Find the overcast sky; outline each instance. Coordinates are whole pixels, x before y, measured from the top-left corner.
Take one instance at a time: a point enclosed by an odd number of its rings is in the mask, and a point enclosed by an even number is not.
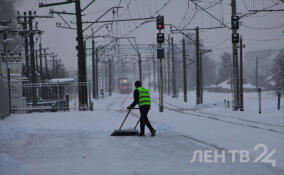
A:
[[[165,16],[165,23],[170,23],[180,27],[193,28],[197,26],[202,27],[213,27],[220,26],[220,23],[199,8],[195,8],[194,4],[186,0],[96,0],[84,13],[83,21],[93,21],[111,7],[120,5],[122,7],[115,18],[124,19],[130,18],[147,17],[158,14]],[[272,12],[267,13],[261,13],[242,19],[242,25],[239,32],[243,37],[244,43],[246,47],[245,51],[249,51],[265,49],[279,49],[284,48],[284,12]],[[63,61],[67,68],[77,68],[77,54],[75,49],[76,43],[76,31],[58,28],[55,26],[56,22],[65,23],[55,14],[53,19],[42,19],[38,20],[40,29],[44,30],[45,32],[42,38],[43,47],[49,47],[51,51],[55,52]],[[135,36],[138,43],[155,43],[157,30],[154,22],[143,25],[133,32],[128,33],[143,21],[136,21],[134,22],[125,22],[113,25],[113,35],[122,36]],[[231,52],[231,31],[225,27],[224,29],[208,30],[200,32],[200,37],[204,42],[206,48],[212,49],[211,56],[217,60],[223,51]],[[231,0],[222,0],[219,4],[220,0],[200,0],[199,4],[204,8],[209,7],[208,11],[230,27],[231,6],[230,4]],[[261,9],[275,5],[272,9],[284,9],[284,4],[279,0],[237,0],[237,11],[240,15],[244,14],[253,9]],[[51,8],[38,8],[38,3],[41,2],[47,3],[58,2],[61,0],[17,0],[16,9],[22,12],[30,10],[36,10],[38,15],[47,15]],[[74,4],[53,7],[53,10],[61,11],[65,10],[69,12],[74,12]],[[95,35],[112,34],[111,29],[104,28]],[[110,13],[100,20],[111,20],[114,16]],[[174,34],[175,41],[179,42],[181,39],[181,34]],[[102,45],[109,40],[103,39],[98,39],[97,44]],[[65,16],[66,20],[75,22],[75,17]],[[83,7],[92,0],[84,0],[81,7]],[[95,24],[93,27],[95,30],[103,24]],[[92,30],[88,30],[84,34],[89,35]],[[165,33],[169,33],[169,28],[167,27]],[[90,41],[87,46],[90,47]],[[90,60],[89,56],[87,59]]]

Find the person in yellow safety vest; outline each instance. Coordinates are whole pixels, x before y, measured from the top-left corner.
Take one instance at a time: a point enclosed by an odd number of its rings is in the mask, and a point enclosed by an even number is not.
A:
[[[150,109],[151,105],[150,91],[147,89],[142,87],[141,81],[136,81],[135,84],[136,89],[134,91],[134,99],[133,103],[129,106],[126,108],[130,110],[132,108],[133,108],[138,104],[140,111],[141,116],[140,119],[140,131],[139,136],[144,136],[145,134],[145,125],[149,128],[152,137],[155,136],[156,132],[156,131],[152,126],[148,119],[147,115]]]

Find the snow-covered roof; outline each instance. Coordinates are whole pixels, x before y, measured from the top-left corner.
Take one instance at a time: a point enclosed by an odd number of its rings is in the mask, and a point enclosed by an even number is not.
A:
[[[230,83],[229,85],[229,80],[227,80],[217,85],[217,87],[220,87],[226,89],[230,89],[231,87]]]
[[[5,43],[13,43],[18,42],[13,38],[8,38],[2,41]]]
[[[10,29],[9,28],[8,26],[0,26],[0,32],[6,30]]]
[[[60,78],[56,79],[51,79],[50,78],[49,83],[63,83],[72,82],[76,81],[72,78]]]
[[[245,84],[243,84],[243,88],[250,89],[255,89],[255,86],[251,85],[253,84],[247,83]]]
[[[227,80],[221,83],[216,86],[215,85],[211,87],[217,87],[225,89],[230,89],[231,87],[230,83],[229,85],[230,81],[231,80]],[[244,85],[243,83],[243,88],[248,89],[253,89],[256,87],[254,86],[253,85],[249,83],[245,83]]]

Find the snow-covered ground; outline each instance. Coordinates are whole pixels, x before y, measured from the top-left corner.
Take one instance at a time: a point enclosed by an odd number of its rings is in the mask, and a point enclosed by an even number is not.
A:
[[[233,112],[229,109],[225,109],[224,99],[231,100],[231,94],[205,92],[204,97],[205,104],[196,106],[193,92],[189,94],[189,101],[184,104],[181,94],[177,100],[167,96],[165,98],[165,112],[159,113],[157,104],[158,100],[156,93],[152,93],[153,101],[149,117],[157,131],[157,137],[149,137],[149,131],[147,130],[148,137],[109,137],[113,130],[118,128],[126,112],[125,108],[131,103],[132,95],[123,95],[117,94],[94,102],[94,111],[78,112],[37,113],[29,114],[13,115],[0,122],[0,174],[16,175],[21,174],[25,175],[42,174],[119,174],[123,175],[132,174],[216,174],[224,175],[231,174],[284,174],[284,105],[280,111],[276,111],[276,98],[273,93],[263,92],[262,103],[263,110],[262,114],[258,114],[257,103],[257,94],[253,93],[245,94],[245,112]],[[270,158],[276,160],[276,168],[268,164],[252,163],[233,163],[229,161],[225,163],[190,163],[194,151],[199,150],[220,148],[225,150],[236,149],[242,149],[249,150],[253,159],[258,155],[252,150],[257,143],[262,143],[268,146],[269,151],[275,148],[277,152]],[[125,124],[125,128],[132,128],[138,120],[139,112],[135,110]],[[228,153],[225,160],[231,160]]]

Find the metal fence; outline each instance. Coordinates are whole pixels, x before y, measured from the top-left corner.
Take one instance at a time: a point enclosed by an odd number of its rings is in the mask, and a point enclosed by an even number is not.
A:
[[[90,93],[90,87],[88,82],[83,82],[79,83],[77,82],[59,81],[33,84],[27,81],[23,81],[14,77],[10,80],[11,100],[11,111],[14,113],[44,112],[49,111],[54,112],[59,111],[80,110],[84,110],[88,109],[88,104],[81,106],[79,105],[78,90],[85,90]],[[81,97],[90,103],[90,95]]]

